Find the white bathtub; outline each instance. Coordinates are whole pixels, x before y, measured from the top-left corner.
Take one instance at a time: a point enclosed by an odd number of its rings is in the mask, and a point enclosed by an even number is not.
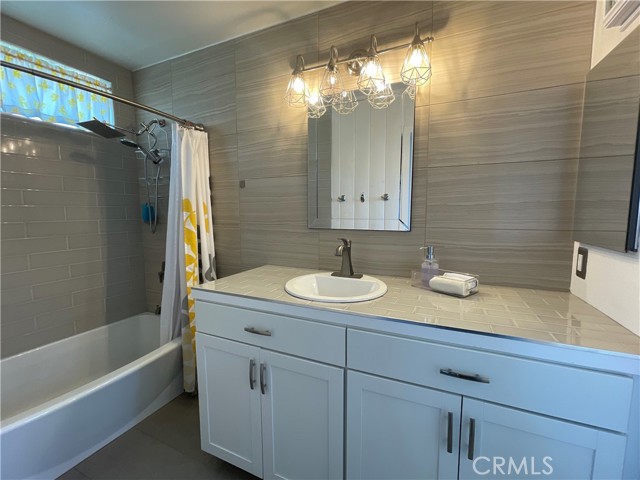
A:
[[[53,479],[65,472],[174,398],[182,392],[182,371],[180,338],[161,345],[160,317],[152,314],[142,314],[124,320],[4,359],[0,363],[1,406],[0,437],[0,476],[1,480],[28,479]]]

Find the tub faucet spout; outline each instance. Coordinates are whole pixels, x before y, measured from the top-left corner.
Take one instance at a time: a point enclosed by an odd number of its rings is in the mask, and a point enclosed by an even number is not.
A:
[[[337,256],[341,256],[342,258],[341,270],[338,272],[333,272],[332,276],[351,278],[362,278],[363,274],[355,274],[353,268],[351,258],[351,241],[347,239],[343,238],[337,238],[342,241],[342,244],[337,247],[335,254]]]

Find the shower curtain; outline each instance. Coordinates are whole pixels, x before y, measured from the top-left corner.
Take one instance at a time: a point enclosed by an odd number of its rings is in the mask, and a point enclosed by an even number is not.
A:
[[[214,243],[211,213],[211,195],[209,179],[208,133],[186,128],[173,124],[172,139],[169,201],[165,263],[165,273],[162,297],[161,320],[163,324],[169,323],[171,339],[182,335],[184,385],[185,391],[193,393],[196,389],[195,330],[194,301],[191,296],[191,288],[199,283],[200,276],[205,281],[215,280]]]

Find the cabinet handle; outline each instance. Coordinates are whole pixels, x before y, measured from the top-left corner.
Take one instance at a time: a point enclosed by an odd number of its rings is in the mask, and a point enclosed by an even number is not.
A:
[[[469,429],[469,438],[468,455],[468,459],[473,461],[474,457],[475,441],[475,420],[474,418],[470,418]]]
[[[482,376],[478,374],[472,374],[460,372],[450,369],[440,369],[440,373],[444,375],[465,380],[488,384],[490,382],[489,378]]]
[[[261,362],[260,367],[260,383],[261,393],[264,394],[266,393],[266,374],[265,376],[266,370],[266,364]]]
[[[244,331],[250,333],[265,336],[271,336],[272,332],[268,330],[264,329],[260,329],[253,327],[246,327],[245,326]]]
[[[249,378],[250,388],[252,391],[255,387],[255,367],[256,363],[255,359],[251,359],[250,361],[249,372]]]
[[[448,417],[447,438],[447,452],[452,454],[453,450],[453,414],[452,412],[448,412]]]

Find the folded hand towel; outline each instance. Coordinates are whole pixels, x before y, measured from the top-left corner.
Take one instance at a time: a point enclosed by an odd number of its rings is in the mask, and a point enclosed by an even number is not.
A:
[[[468,296],[478,291],[478,282],[476,278],[470,276],[458,274],[451,274],[447,273],[441,276],[435,276],[429,280],[429,284],[430,288],[437,291],[462,297]]]

